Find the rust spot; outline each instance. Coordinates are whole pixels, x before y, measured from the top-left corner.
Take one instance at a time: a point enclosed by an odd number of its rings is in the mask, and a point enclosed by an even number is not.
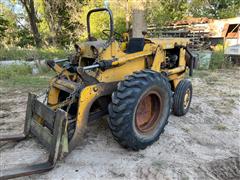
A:
[[[135,121],[136,126],[139,131],[145,133],[150,131],[155,128],[155,127],[157,123],[156,123],[159,119],[161,112],[161,98],[157,92],[153,91],[151,91],[144,95],[138,104],[136,112]]]

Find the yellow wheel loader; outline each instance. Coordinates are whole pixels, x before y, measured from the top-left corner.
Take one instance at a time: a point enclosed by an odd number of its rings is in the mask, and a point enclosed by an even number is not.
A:
[[[168,122],[168,118],[171,112],[178,116],[184,115],[188,112],[192,96],[192,86],[190,81],[184,78],[188,74],[192,75],[195,58],[187,48],[188,40],[181,38],[148,38],[130,38],[127,43],[123,41],[121,35],[114,31],[112,11],[106,8],[99,8],[89,11],[87,18],[87,23],[88,41],[75,46],[76,53],[67,59],[54,61],[52,60],[47,61],[48,66],[55,71],[57,75],[50,81],[49,87],[45,94],[45,99],[30,93],[28,97],[24,134],[8,137],[1,137],[0,141],[17,141],[22,140],[31,135],[34,137],[48,149],[49,153],[49,159],[44,163],[32,165],[15,169],[1,171],[0,179],[6,179],[29,175],[36,173],[46,172],[54,167],[58,158],[62,157],[69,153],[80,143],[88,123],[109,114],[108,123],[114,139],[124,147],[133,150],[138,150],[143,149],[155,142],[163,131]],[[103,35],[106,36],[105,40],[97,40],[91,33],[90,18],[93,13],[106,11],[109,15],[110,25],[109,29],[103,30]]]

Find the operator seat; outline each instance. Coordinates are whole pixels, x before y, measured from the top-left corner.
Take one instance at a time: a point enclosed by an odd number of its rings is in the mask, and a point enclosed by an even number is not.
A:
[[[129,54],[134,53],[141,51],[143,51],[144,45],[145,45],[145,41],[144,38],[130,38],[130,39],[127,45],[127,50],[126,48],[125,53]]]

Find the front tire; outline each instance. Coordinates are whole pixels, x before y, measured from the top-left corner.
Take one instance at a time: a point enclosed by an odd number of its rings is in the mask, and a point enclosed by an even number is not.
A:
[[[182,116],[186,114],[189,110],[191,102],[192,96],[192,85],[190,80],[184,79],[185,80],[181,80],[177,86],[174,94],[173,105],[173,114],[177,116]]]
[[[170,112],[171,102],[171,92],[170,85],[167,79],[159,73],[148,70],[137,72],[132,75],[128,76],[126,80],[119,82],[117,89],[112,95],[112,102],[109,106],[109,126],[112,133],[114,137],[123,147],[128,148],[135,150],[144,149],[150,145],[154,142],[159,139],[160,134],[164,131],[164,128],[167,123]]]

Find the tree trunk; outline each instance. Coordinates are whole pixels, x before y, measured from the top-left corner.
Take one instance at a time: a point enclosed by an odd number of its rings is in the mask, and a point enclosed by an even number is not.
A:
[[[57,38],[55,24],[54,14],[55,10],[52,9],[53,7],[52,3],[54,2],[47,0],[43,0],[44,4],[45,8],[44,7],[45,13],[45,18],[47,19],[48,27],[49,25],[50,35],[51,41],[50,43],[54,46],[58,45],[57,44]]]
[[[34,39],[36,47],[39,48],[41,47],[41,39],[39,31],[38,32],[37,21],[36,14],[34,4],[34,0],[20,0],[23,5],[25,8],[28,15],[29,20],[30,24]]]
[[[139,0],[135,2],[133,12],[133,23],[132,21],[133,29],[133,37],[143,37],[143,36],[142,32],[147,30],[147,27],[145,17],[145,10],[146,0]]]
[[[61,37],[62,24],[64,19],[64,15],[61,14],[61,10],[62,12],[66,7],[64,0],[43,0],[44,4],[45,8],[44,7],[45,15],[49,28],[50,29],[52,45],[56,46],[60,45]]]
[[[129,30],[130,26],[130,19],[129,8],[129,4],[128,0],[126,0],[125,4],[126,14],[126,30]]]

